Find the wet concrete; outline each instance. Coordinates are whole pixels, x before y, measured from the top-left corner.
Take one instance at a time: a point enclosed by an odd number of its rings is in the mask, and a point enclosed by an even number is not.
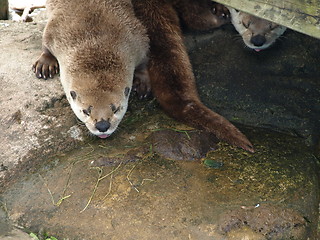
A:
[[[0,109],[2,113],[0,117],[0,139],[1,143],[0,148],[0,190],[12,181],[16,179],[20,173],[24,173],[33,168],[34,162],[41,161],[41,157],[46,157],[59,151],[69,150],[81,142],[82,138],[82,134],[76,118],[75,118],[64,96],[61,85],[58,78],[45,81],[37,79],[31,69],[32,64],[37,58],[41,52],[41,37],[43,28],[45,24],[43,21],[36,23],[18,23],[10,21],[1,21],[0,26],[1,35],[0,42],[1,45],[0,50],[0,86],[3,93],[0,97]]]

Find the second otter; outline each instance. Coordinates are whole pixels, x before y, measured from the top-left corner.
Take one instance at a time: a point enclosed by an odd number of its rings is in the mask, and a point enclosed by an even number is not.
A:
[[[276,24],[267,20],[262,19],[230,7],[228,7],[230,12],[231,18],[232,23],[241,36],[246,46],[258,52],[267,48],[271,46],[277,39],[279,37],[286,31],[286,27]]]
[[[207,30],[216,27],[218,27],[227,22],[223,17],[223,13],[218,17],[212,10],[212,0],[165,0],[161,1],[157,0],[132,0],[136,14],[146,27],[150,38],[150,56],[148,68],[153,93],[165,112],[171,116],[181,121],[200,129],[203,129],[216,135],[219,139],[242,148],[253,153],[253,147],[249,140],[232,124],[228,120],[204,106],[199,97],[197,91],[193,71],[183,39],[181,27],[181,23],[191,27],[192,29]],[[213,6],[218,10],[217,6]]]

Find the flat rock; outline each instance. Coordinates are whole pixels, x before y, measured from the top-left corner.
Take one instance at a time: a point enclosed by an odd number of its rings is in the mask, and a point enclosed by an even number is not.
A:
[[[20,23],[9,21],[0,21],[1,38],[0,45],[0,85],[2,92],[0,99],[0,109],[2,113],[0,117],[0,139],[1,143],[0,150],[0,189],[3,189],[6,184],[16,179],[19,174],[22,174],[33,168],[44,159],[60,151],[69,150],[81,143],[84,138],[82,131],[66,100],[58,77],[47,81],[37,79],[31,69],[33,62],[37,59],[41,52],[41,40],[42,32],[44,25],[43,21],[37,24],[29,23]],[[78,131],[79,135],[73,134]]]
[[[153,132],[148,138],[147,141],[150,141],[152,145],[152,150],[164,158],[173,160],[194,161],[199,160],[204,157],[205,157],[208,152],[217,148],[217,144],[218,140],[215,136],[209,133],[200,131],[183,131],[166,129]]]

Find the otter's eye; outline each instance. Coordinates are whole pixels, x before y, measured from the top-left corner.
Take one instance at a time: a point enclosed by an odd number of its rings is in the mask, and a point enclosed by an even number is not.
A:
[[[111,104],[111,109],[114,113],[116,110],[116,106],[113,104]]]
[[[249,27],[251,23],[251,21],[246,22],[248,23],[242,22],[242,24],[243,24],[245,28],[249,28]]]
[[[125,96],[126,97],[127,97],[130,91],[130,88],[128,87],[126,87],[124,92]]]
[[[83,113],[88,116],[90,116],[92,108],[92,106],[88,106],[90,107],[87,109],[83,109]]]
[[[114,114],[118,112],[120,109],[120,105],[114,112]]]
[[[77,95],[75,91],[70,91],[70,94],[73,100],[75,100]]]
[[[114,114],[118,112],[120,109],[120,105],[118,108],[113,104],[111,104],[111,110],[112,110]]]

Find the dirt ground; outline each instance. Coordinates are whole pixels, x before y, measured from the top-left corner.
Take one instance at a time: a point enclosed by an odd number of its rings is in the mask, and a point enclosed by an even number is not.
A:
[[[41,35],[45,22],[42,17],[31,23],[0,21],[0,86],[4,93],[0,95],[0,143],[0,239],[28,239],[21,231],[52,235],[58,238],[74,240],[83,239],[199,239],[203,240],[244,239],[318,239],[319,201],[318,155],[310,144],[317,134],[319,115],[319,85],[312,77],[318,70],[307,62],[299,68],[297,76],[305,76],[295,80],[288,73],[292,66],[288,62],[283,68],[274,68],[270,65],[272,54],[280,54],[275,48],[265,55],[251,57],[249,52],[244,51],[245,59],[267,59],[269,70],[258,76],[264,84],[291,79],[294,87],[285,95],[278,94],[277,88],[259,87],[289,101],[290,108],[277,105],[272,96],[268,98],[259,94],[261,102],[253,98],[255,89],[250,89],[251,96],[237,93],[226,99],[232,89],[242,89],[240,85],[254,85],[241,77],[234,83],[228,81],[237,77],[237,73],[230,77],[222,70],[218,79],[226,79],[215,83],[205,81],[217,73],[215,66],[209,59],[209,50],[203,47],[209,45],[214,36],[230,36],[234,34],[229,28],[222,29],[210,35],[190,36],[189,43],[196,73],[199,78],[201,97],[208,103],[217,104],[219,110],[236,122],[252,125],[248,127],[239,125],[256,147],[256,154],[250,154],[222,143],[206,140],[210,144],[203,152],[199,152],[199,141],[212,137],[201,133],[193,135],[190,128],[176,122],[164,115],[154,101],[138,102],[132,95],[128,112],[117,133],[106,141],[92,138],[74,116],[65,98],[58,78],[47,81],[36,79],[30,68],[41,52]],[[291,101],[293,89],[302,94],[294,96],[302,101]],[[313,41],[298,35],[298,41]],[[279,112],[289,113],[284,117],[277,118]],[[260,122],[263,127],[269,126],[269,130],[257,128]],[[248,67],[247,72],[261,72]],[[310,96],[310,102],[304,102],[305,96]],[[259,109],[264,109],[263,115],[259,117]],[[218,100],[214,101],[208,99],[209,95]],[[287,133],[273,132],[270,128]],[[319,66],[313,58],[309,61]],[[220,56],[213,52],[210,56]],[[316,53],[309,50],[313,57]]]

